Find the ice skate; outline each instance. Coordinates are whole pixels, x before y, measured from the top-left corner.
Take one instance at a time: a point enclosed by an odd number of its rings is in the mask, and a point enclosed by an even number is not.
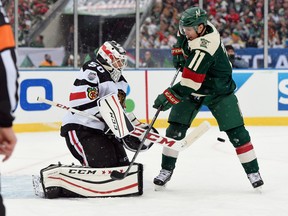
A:
[[[248,178],[254,189],[255,188],[260,189],[261,187],[264,183],[259,172],[255,172],[257,173],[251,173],[247,175]]]
[[[165,169],[161,169],[159,175],[154,178],[155,190],[157,191],[165,189],[166,185],[166,183],[170,180],[173,173],[173,171],[170,171]]]

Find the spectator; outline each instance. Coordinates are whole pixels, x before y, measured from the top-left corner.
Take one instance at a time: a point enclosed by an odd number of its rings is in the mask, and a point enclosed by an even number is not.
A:
[[[156,24],[158,24],[159,26],[160,20],[161,12],[163,8],[163,4],[162,1],[156,1],[154,6],[152,10],[152,16],[155,20]]]
[[[248,47],[252,47],[257,48],[257,43],[255,39],[255,36],[250,36],[247,42],[246,41],[246,45],[247,49]]]
[[[284,45],[282,44],[277,31],[276,30],[274,26],[270,26],[272,27],[268,28],[268,46],[272,48],[284,48]]]
[[[51,55],[47,54],[45,54],[44,59],[45,57],[44,61],[41,62],[39,66],[42,67],[44,67],[57,66],[55,62],[53,60],[52,62]]]
[[[240,40],[247,41],[249,37],[249,30],[245,24],[244,22],[239,22],[238,25],[237,23],[235,27],[237,28],[233,31],[238,33],[240,38],[242,39]]]
[[[232,45],[234,49],[235,48],[237,49],[244,48],[245,48],[246,44],[245,46],[245,42],[243,42],[237,31],[235,31],[232,33],[232,37],[231,41],[228,42],[227,45]]]
[[[249,63],[247,62],[239,56],[236,56],[235,51],[232,45],[229,45],[225,46],[228,56],[233,68],[247,68],[249,67]]]
[[[211,19],[211,23],[213,23],[221,33],[224,45],[231,45],[235,48],[255,47],[255,42],[260,41],[258,48],[262,47],[261,31],[263,28],[264,23],[263,14],[263,4],[261,1],[257,1],[257,5],[254,0],[245,0],[244,2],[240,0],[231,1],[219,0],[207,1],[207,6]],[[149,30],[142,27],[141,30],[141,48],[160,48],[162,40],[168,36],[166,35],[175,35],[170,33],[171,25],[177,29],[179,17],[182,11],[193,5],[195,7],[197,1],[177,0],[156,0],[151,13],[151,19],[147,18],[143,25],[147,28],[149,23],[153,22],[152,31],[149,32],[154,32],[158,27],[159,31],[155,35],[154,43],[151,43],[147,34]],[[275,35],[278,35],[277,40],[273,41],[273,47],[281,47],[285,44],[285,40],[288,36],[286,25],[288,25],[288,2],[281,0],[272,1],[269,8],[270,22],[269,28],[276,28]],[[246,42],[250,39],[251,43],[246,46]],[[178,12],[175,17],[175,7]],[[229,35],[225,33],[229,31]],[[168,38],[170,46],[170,39]],[[157,28],[154,25],[156,23]]]
[[[65,46],[66,56],[67,60],[71,54],[74,55],[74,25],[70,25],[69,27],[68,34],[66,37],[66,44]],[[81,38],[79,32],[78,33],[78,51],[80,55],[83,53],[83,45],[81,41]]]
[[[166,0],[166,3],[164,3],[164,7],[161,13],[161,16],[165,17],[165,18],[169,23],[174,22],[177,18],[178,12],[177,8],[174,7],[174,2],[171,0]]]
[[[74,65],[74,55],[70,54],[67,60],[66,64],[62,65],[64,66],[73,67]],[[77,59],[77,66],[80,66],[80,57],[78,54]]]
[[[146,51],[145,54],[145,58],[142,64],[142,67],[153,68],[157,67],[157,66],[156,62],[152,59],[152,55],[150,51]]]
[[[231,40],[232,42],[232,39],[230,35],[231,35],[229,31],[228,30],[224,30],[226,31],[223,31],[222,36],[222,41],[224,45],[228,44]]]
[[[91,60],[95,60],[97,56],[99,48],[94,49],[96,50],[92,50],[94,51],[89,53],[85,56],[83,64]]]
[[[177,41],[176,37],[178,29],[177,29],[172,25],[170,25],[168,29],[168,34],[167,38],[168,40],[168,44],[169,48],[172,48],[173,46]]]
[[[262,30],[260,38],[258,38],[257,45],[258,48],[263,48],[264,46],[264,33]]]
[[[159,48],[162,49],[170,49],[171,48],[168,44],[168,40],[165,36],[165,39],[164,37],[162,41],[161,39],[160,46]]]
[[[43,41],[44,37],[43,35],[38,35],[35,40],[32,41],[30,45],[32,47],[44,48],[45,46]]]
[[[49,9],[51,4],[54,4],[57,0],[50,1],[44,0],[20,0],[18,6],[19,26],[18,30],[19,34],[18,40],[19,42],[19,46],[24,46],[31,45],[28,42],[30,30],[40,21],[42,21],[45,15]],[[8,16],[10,19],[11,23],[14,23],[14,1],[9,1],[11,2],[8,7]]]
[[[158,28],[154,21],[155,20],[150,17],[147,17],[144,22],[140,29],[140,33],[141,32],[145,33],[147,37],[151,35],[157,34],[156,33],[158,30]]]

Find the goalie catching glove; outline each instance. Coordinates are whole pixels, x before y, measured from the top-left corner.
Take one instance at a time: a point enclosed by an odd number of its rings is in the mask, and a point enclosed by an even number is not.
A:
[[[130,151],[135,152],[137,151],[142,141],[142,140],[136,137],[131,135],[128,135],[122,138],[122,140],[123,144],[126,149]],[[146,130],[148,129],[149,125],[141,122],[137,119],[133,113],[128,113],[127,116],[134,126],[139,127]],[[150,148],[151,148],[154,143],[148,140],[146,140],[143,145],[140,152],[142,152],[146,151]],[[151,132],[153,132],[159,134],[157,130],[153,127],[152,126]]]
[[[153,108],[154,108],[158,109],[161,105],[162,107],[162,111],[165,111],[172,107],[172,105],[174,105],[180,102],[181,101],[181,97],[171,88],[169,86],[163,93],[159,95],[158,96],[154,102]]]

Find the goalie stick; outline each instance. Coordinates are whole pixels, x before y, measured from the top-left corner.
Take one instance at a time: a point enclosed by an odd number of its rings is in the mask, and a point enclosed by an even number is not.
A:
[[[181,140],[176,140],[153,132],[149,132],[147,135],[146,139],[152,142],[165,147],[170,148],[177,151],[181,151],[187,148],[193,143],[201,136],[210,128],[210,126],[209,122],[205,121],[202,122],[202,123],[189,133],[186,137]],[[84,111],[81,111],[62,104],[46,99],[39,97],[38,96],[37,101],[42,102],[49,105],[60,108],[85,117],[99,121],[99,119],[95,117],[95,116]],[[142,140],[145,134],[146,130],[142,128],[135,126],[135,130],[130,133],[130,135],[138,138]]]

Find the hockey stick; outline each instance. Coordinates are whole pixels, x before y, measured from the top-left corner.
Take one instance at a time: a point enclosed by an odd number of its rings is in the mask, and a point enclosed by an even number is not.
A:
[[[148,127],[148,128],[145,133],[143,139],[142,139],[140,144],[131,161],[127,169],[124,173],[122,173],[114,169],[110,175],[111,178],[115,180],[120,180],[125,178],[128,174],[136,159],[136,158],[140,152],[144,143],[148,136],[148,135],[152,128],[159,114],[163,107],[163,105],[161,105],[157,110],[151,122]],[[180,68],[178,68],[170,84],[170,87],[172,87],[180,71]]]
[[[62,104],[46,99],[45,98],[37,97],[37,101],[42,102],[49,105],[72,112],[85,117],[94,119],[94,120],[98,121],[100,120],[93,115],[83,111],[78,110]]]
[[[157,111],[148,127],[140,144],[131,161],[127,169],[124,173],[122,173],[116,170],[113,170],[110,175],[111,178],[115,180],[119,180],[123,179],[127,176],[129,172],[131,167],[133,166],[136,159],[136,158],[140,152],[144,143],[147,138],[147,137],[153,126],[159,114],[162,109],[162,106],[160,106],[157,110]]]
[[[146,140],[148,140],[164,147],[170,148],[177,151],[181,151],[185,149],[198,139],[201,135],[205,133],[210,127],[210,126],[209,122],[205,121],[204,121],[191,132],[186,137],[181,140],[176,140],[150,131],[148,135],[147,136]],[[88,113],[87,112],[78,110],[67,106],[53,101],[39,97],[38,96],[37,101],[62,109],[94,120],[99,121],[99,119],[93,115]],[[136,126],[134,131],[129,134],[142,140],[147,130]]]

